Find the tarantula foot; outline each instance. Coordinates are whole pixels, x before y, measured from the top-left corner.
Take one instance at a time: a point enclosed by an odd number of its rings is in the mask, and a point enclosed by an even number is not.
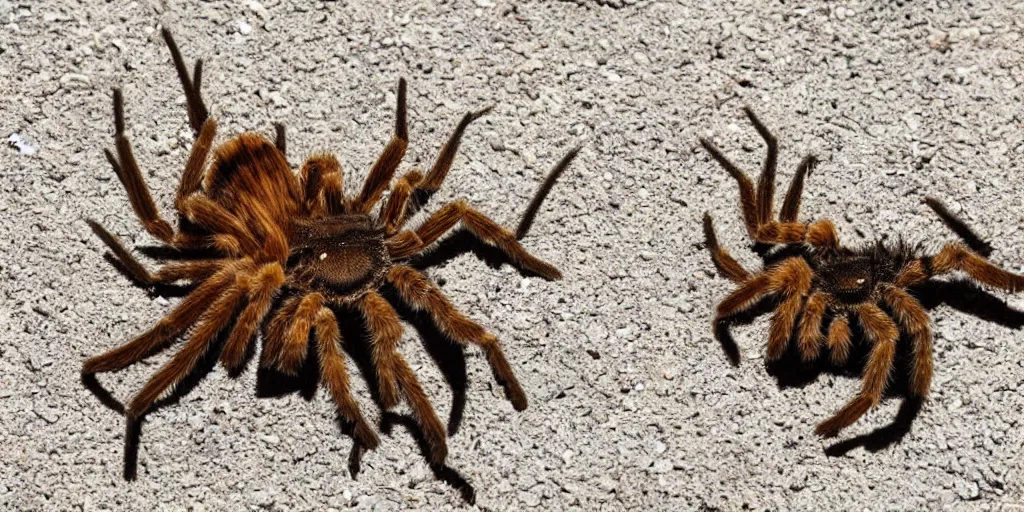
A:
[[[833,438],[837,436],[843,427],[833,420],[828,420],[816,426],[815,430],[815,434],[823,438]]]

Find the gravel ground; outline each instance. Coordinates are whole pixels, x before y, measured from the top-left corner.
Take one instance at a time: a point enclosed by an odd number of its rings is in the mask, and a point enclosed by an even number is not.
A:
[[[763,364],[767,317],[733,330],[745,360],[732,368],[709,328],[713,305],[733,288],[715,274],[701,243],[700,220],[706,209],[715,212],[721,239],[751,268],[756,264],[737,213],[735,184],[696,144],[707,135],[750,171],[758,167],[764,148],[740,110],[750,104],[781,139],[780,180],[786,184],[801,156],[814,151],[824,160],[806,190],[804,218],[831,217],[848,244],[901,232],[932,247],[953,237],[920,201],[925,194],[938,195],[995,244],[994,260],[1020,272],[1024,258],[1024,114],[1024,4],[1017,2],[930,2],[906,7],[866,1],[785,3],[742,0],[719,6],[637,0],[396,2],[386,7],[344,1],[313,8],[298,0],[81,2],[0,0],[0,136],[13,136],[0,167],[0,330],[0,510],[192,510],[450,509],[468,507],[462,491],[473,487],[478,509],[616,510],[895,509],[1021,510],[1024,506],[1024,347],[1019,310],[995,322],[942,305],[934,309],[936,373],[931,396],[915,419],[873,434],[896,419],[902,401],[890,398],[833,442],[815,438],[812,428],[857,393],[858,379],[825,373],[797,386],[782,386]],[[350,174],[361,177],[391,134],[395,83],[409,78],[411,146],[406,162],[427,165],[465,111],[494,104],[493,113],[471,126],[439,201],[465,196],[497,219],[513,223],[542,177],[561,155],[581,142],[584,149],[542,210],[526,246],[565,271],[560,283],[525,277],[507,264],[496,268],[468,252],[429,270],[461,310],[494,329],[530,396],[530,408],[517,414],[505,400],[478,350],[466,350],[467,397],[460,430],[450,440],[449,470],[434,475],[410,430],[397,425],[363,461],[357,480],[347,474],[352,439],[340,432],[325,394],[256,398],[256,367],[233,379],[218,367],[176,403],[149,414],[141,439],[137,482],[122,481],[123,418],[102,405],[78,379],[81,361],[126,341],[158,320],[179,297],[154,295],[133,285],[111,265],[83,219],[99,219],[132,246],[152,246],[100,150],[112,146],[111,86],[124,86],[130,135],[156,201],[167,213],[191,143],[182,94],[159,34],[161,23],[173,28],[187,58],[206,57],[205,94],[226,135],[287,123],[292,164],[318,149],[334,151]],[[443,418],[458,406],[457,394],[409,327],[403,348]],[[125,400],[168,358],[168,352],[100,381]],[[362,377],[354,384],[365,413],[381,418]],[[994,294],[1010,306],[1024,310],[1024,296]],[[999,310],[999,301],[984,304],[980,316]]]

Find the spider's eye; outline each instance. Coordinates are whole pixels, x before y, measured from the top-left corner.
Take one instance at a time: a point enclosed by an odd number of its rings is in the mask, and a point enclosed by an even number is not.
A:
[[[857,279],[856,282],[859,285],[861,285],[865,283],[867,281],[863,278],[859,278],[861,279]]]
[[[321,261],[327,258],[327,253],[325,252],[321,254],[320,254],[319,258]]]

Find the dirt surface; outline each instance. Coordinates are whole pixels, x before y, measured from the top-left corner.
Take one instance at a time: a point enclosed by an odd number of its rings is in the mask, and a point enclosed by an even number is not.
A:
[[[739,510],[1024,509],[1024,392],[1024,295],[969,295],[973,314],[940,303],[932,310],[937,374],[919,415],[892,397],[833,441],[816,438],[813,427],[857,393],[857,377],[824,372],[793,385],[770,374],[763,359],[768,316],[733,331],[744,361],[733,368],[709,328],[713,307],[734,285],[716,275],[702,244],[701,216],[712,211],[722,240],[751,270],[759,265],[738,215],[736,184],[696,143],[705,135],[751,172],[758,170],[765,146],[741,113],[743,104],[755,109],[781,140],[780,183],[787,184],[801,156],[814,151],[823,161],[807,185],[802,219],[829,217],[852,246],[900,233],[933,249],[955,238],[920,201],[929,193],[944,200],[995,245],[994,262],[1024,271],[1024,102],[1024,5],[1019,2],[724,2],[575,1],[329,2],[316,8],[299,1],[0,1],[0,135],[9,139],[0,173],[0,510],[462,509],[472,488],[477,508],[491,510]],[[101,150],[112,147],[111,87],[124,87],[129,135],[156,202],[167,216],[192,141],[180,88],[159,31],[171,26],[187,58],[204,57],[204,95],[221,124],[220,140],[250,129],[271,135],[273,121],[287,124],[291,165],[318,150],[337,154],[353,191],[390,136],[397,79],[408,77],[411,141],[406,164],[428,166],[463,113],[492,104],[495,110],[469,128],[451,176],[428,210],[462,196],[511,227],[548,169],[574,145],[584,149],[543,207],[525,246],[562,269],[566,279],[550,283],[467,253],[440,261],[428,271],[459,309],[497,333],[530,398],[530,408],[518,414],[504,398],[479,350],[465,350],[465,401],[459,399],[460,358],[425,326],[407,325],[403,349],[443,419],[464,406],[445,470],[432,472],[407,422],[404,404],[378,450],[365,454],[356,480],[348,472],[352,439],[339,428],[326,393],[257,397],[257,364],[235,379],[217,365],[194,387],[147,416],[141,435],[136,482],[122,480],[124,421],[79,381],[81,361],[125,342],[159,320],[181,296],[142,290],[118,271],[84,219],[100,220],[133,248],[157,245],[141,227]],[[174,350],[98,380],[113,396],[126,401]],[[382,417],[364,378],[352,367],[358,401],[377,425]],[[451,384],[420,342],[419,331],[443,354]]]

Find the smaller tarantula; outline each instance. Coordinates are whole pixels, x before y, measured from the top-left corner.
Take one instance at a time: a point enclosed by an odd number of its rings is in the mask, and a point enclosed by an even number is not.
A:
[[[229,371],[240,371],[260,334],[264,341],[259,365],[295,375],[312,352],[319,366],[319,379],[336,403],[338,415],[352,425],[358,447],[372,449],[380,442],[351,395],[342,345],[356,340],[343,340],[337,320],[338,313],[362,319],[369,334],[371,367],[378,380],[381,405],[389,410],[405,399],[424,434],[433,464],[443,464],[447,453],[445,430],[408,363],[397,350],[403,330],[398,314],[379,289],[386,288],[410,309],[427,313],[442,333],[458,344],[478,346],[485,353],[495,377],[516,410],[526,409],[527,399],[494,334],[459,312],[434,283],[407,262],[428,251],[459,223],[481,242],[494,246],[521,267],[551,281],[562,277],[555,267],[532,255],[520,244],[545,196],[579,150],[573,150],[560,161],[538,190],[514,234],[462,200],[444,205],[411,230],[407,225],[411,217],[438,190],[447,177],[466,127],[490,109],[466,113],[427,174],[413,169],[391,183],[408,145],[405,80],[398,81],[395,133],[371,169],[358,195],[344,192],[341,166],[332,154],[310,156],[296,177],[285,159],[284,129],[277,124],[276,144],[255,133],[245,133],[212,148],[217,126],[200,96],[202,61],[198,59],[191,77],[169,30],[162,30],[185,93],[189,121],[196,137],[174,201],[180,217],[177,230],[159,215],[126,136],[122,92],[114,89],[115,153],[105,154],[128,194],[132,208],[149,233],[167,245],[180,258],[151,273],[117,239],[94,220],[91,227],[136,281],[145,285],[191,282],[192,291],[153,327],[130,342],[83,362],[82,376],[121,370],[166,347],[180,336],[189,338],[171,360],[154,374],[130,402],[125,412],[129,432],[160,398],[167,396],[212,351]],[[189,259],[196,251],[206,256]]]
[[[806,156],[799,164],[777,219],[773,210],[778,145],[776,139],[748,107],[743,110],[767,146],[767,154],[756,189],[750,179],[707,139],[699,140],[705,149],[738,182],[743,219],[749,235],[763,249],[777,249],[778,260],[752,275],[719,245],[710,214],[704,214],[704,228],[707,246],[719,274],[740,286],[719,303],[714,321],[716,336],[734,318],[769,296],[777,301],[770,324],[767,359],[779,360],[794,337],[802,360],[815,361],[826,346],[835,365],[847,362],[852,344],[851,322],[858,322],[870,347],[860,393],[837,413],[817,426],[816,434],[832,438],[879,403],[888,384],[902,330],[911,343],[910,393],[923,399],[928,393],[933,372],[932,343],[929,317],[915,296],[917,287],[937,276],[959,271],[978,282],[1011,292],[1024,291],[1024,277],[1007,271],[986,260],[992,248],[934,198],[924,200],[965,243],[948,243],[934,256],[901,240],[892,243],[880,242],[854,249],[842,247],[832,221],[825,219],[807,223],[797,221],[804,180],[818,162],[814,156]]]

